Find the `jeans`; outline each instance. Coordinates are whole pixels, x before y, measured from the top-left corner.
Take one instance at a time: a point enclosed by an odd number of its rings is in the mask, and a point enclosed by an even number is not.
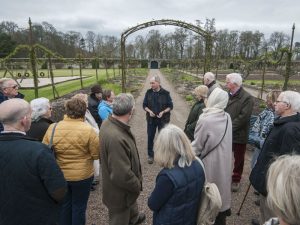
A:
[[[157,118],[152,118],[147,122],[147,126],[148,142],[148,157],[153,157],[154,155],[153,148],[153,144],[156,131],[157,128],[158,130],[158,132],[164,127],[165,123],[163,123],[161,119]]]
[[[91,185],[93,180],[93,176],[89,178],[84,180],[78,181],[68,181],[68,191],[64,199],[64,201],[62,205],[60,217],[60,221],[59,225],[85,225],[87,204],[90,192]]]

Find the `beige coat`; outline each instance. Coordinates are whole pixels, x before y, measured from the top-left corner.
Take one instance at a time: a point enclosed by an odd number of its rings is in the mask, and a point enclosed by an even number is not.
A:
[[[92,176],[94,172],[93,165],[93,161],[99,159],[100,150],[99,143],[99,138],[93,128],[81,119],[72,119],[66,116],[61,120],[56,127],[53,140],[53,144],[55,148],[55,154],[57,162],[64,174],[66,181],[78,181],[86,179]],[[48,145],[49,144],[52,131],[54,123],[48,129],[44,137],[43,142]]]
[[[201,115],[197,123],[194,136],[195,139],[192,144],[193,149],[197,155],[201,154],[203,156],[199,158],[201,158],[218,144],[222,138],[224,134],[226,125],[227,117],[228,121],[227,129],[226,133],[221,143],[211,152],[202,160],[205,166],[206,177],[208,182],[214,182],[218,187],[221,195],[222,201],[222,206],[220,211],[223,212],[231,207],[231,178],[232,168],[231,164],[232,158],[232,125],[230,117],[227,113],[221,112],[209,114],[203,117]]]

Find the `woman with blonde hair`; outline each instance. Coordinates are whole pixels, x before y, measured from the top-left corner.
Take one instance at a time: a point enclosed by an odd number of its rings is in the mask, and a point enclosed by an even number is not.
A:
[[[268,170],[267,179],[267,189],[268,193],[267,198],[267,203],[269,207],[279,218],[273,218],[269,221],[264,224],[267,225],[300,225],[300,191],[299,193],[300,185],[300,155],[282,155],[275,160],[271,165]]]
[[[200,85],[194,89],[194,94],[196,98],[196,102],[195,103],[192,107],[189,114],[188,118],[186,122],[184,131],[185,133],[192,142],[194,139],[194,131],[199,117],[202,113],[204,108],[205,108],[205,100],[207,96],[208,91],[208,87],[204,85]]]
[[[170,225],[197,225],[197,218],[198,206],[205,179],[203,168],[196,159],[189,140],[182,130],[175,125],[169,124],[160,131],[154,146],[154,161],[164,168],[157,175],[155,187],[148,200],[148,206],[153,212],[153,225],[169,224]]]
[[[217,225],[226,225],[226,216],[230,215],[231,201],[231,189],[232,157],[232,122],[229,114],[224,111],[229,98],[228,93],[219,88],[215,88],[209,96],[206,106],[197,123],[194,135],[195,139],[192,143],[192,147],[195,152],[203,161],[205,168],[207,182],[215,183],[219,190],[222,201],[222,206],[214,224]]]

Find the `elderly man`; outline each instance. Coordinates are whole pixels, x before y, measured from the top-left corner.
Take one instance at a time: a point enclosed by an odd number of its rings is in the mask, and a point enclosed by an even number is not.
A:
[[[240,181],[243,173],[244,161],[246,146],[248,139],[248,134],[250,117],[252,112],[254,102],[252,96],[243,89],[242,84],[242,78],[240,74],[236,73],[231,73],[226,76],[226,86],[229,91],[229,100],[225,111],[230,114],[232,121],[233,138],[233,142],[232,146],[234,155],[234,166],[232,178],[232,191],[235,192],[239,190],[240,186]]]
[[[26,136],[26,132],[30,128],[31,122],[31,110],[30,106],[25,100],[19,99],[11,99],[0,104],[0,120],[4,126],[4,130],[0,135],[0,153],[1,157],[0,164],[0,200],[1,204],[0,209],[0,224],[22,225],[29,224],[43,224],[52,225],[57,223],[58,219],[60,206],[59,204],[63,199],[66,192],[66,182],[62,173],[50,149],[45,145],[37,141]]]
[[[0,80],[0,104],[5,101],[9,99],[15,98],[19,98],[23,99],[24,97],[24,95],[18,92],[18,87],[19,87],[15,80],[11,78],[3,78],[1,79]],[[0,122],[0,133],[3,129],[3,126]]]
[[[156,75],[150,78],[150,84],[151,88],[147,90],[144,99],[143,103],[143,107],[146,112],[147,123],[148,145],[148,163],[151,164],[153,163],[154,152],[153,151],[153,143],[155,135],[157,128],[159,132],[163,128],[165,124],[169,123],[170,119],[170,112],[173,108],[173,103],[171,98],[169,92],[161,87],[160,82],[160,76]]]
[[[208,87],[208,91],[207,96],[209,96],[213,90],[217,87],[221,88],[219,84],[217,83],[216,82],[215,74],[214,74],[211,72],[206,72],[203,77],[203,81],[204,85],[206,85]]]
[[[266,204],[266,198],[267,194],[266,185],[266,177],[268,168],[274,158],[281,155],[293,153],[300,154],[300,95],[298,92],[290,91],[285,91],[280,94],[274,104],[276,113],[279,117],[274,121],[274,125],[266,139],[256,163],[250,175],[250,181],[253,186],[260,194],[260,202],[261,224],[269,219],[276,215],[272,213]]]
[[[138,206],[136,201],[142,189],[142,175],[139,155],[134,136],[131,132],[130,127],[128,123],[133,113],[134,107],[134,99],[132,95],[122,93],[115,97],[113,103],[113,113],[107,120],[103,121],[100,131],[101,155],[101,160],[103,187],[103,203],[108,207],[109,215],[109,225],[134,225],[141,224],[145,219],[145,214],[139,213]]]

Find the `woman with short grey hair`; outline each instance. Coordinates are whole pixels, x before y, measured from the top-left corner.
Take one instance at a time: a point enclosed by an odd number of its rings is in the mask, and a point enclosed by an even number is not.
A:
[[[51,117],[52,109],[49,99],[42,97],[41,98],[33,99],[30,103],[32,111],[31,117],[32,121],[31,126],[28,132],[27,131],[27,135],[36,139],[40,141],[42,141],[43,138],[48,128],[53,122],[50,118]]]

